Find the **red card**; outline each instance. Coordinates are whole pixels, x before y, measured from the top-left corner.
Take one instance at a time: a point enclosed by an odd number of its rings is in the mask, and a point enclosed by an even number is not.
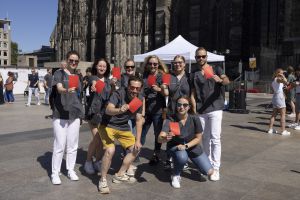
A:
[[[129,110],[133,113],[137,111],[143,104],[141,100],[139,98],[135,97],[134,97],[129,104]]]
[[[117,79],[120,80],[121,78],[121,68],[119,67],[114,67],[112,70],[112,76]]]
[[[169,123],[170,127],[170,132],[172,132],[175,136],[179,136],[180,134],[180,127],[178,122],[171,122]]]
[[[79,77],[76,75],[69,75],[69,88],[74,88],[72,87],[78,88],[79,82]]]
[[[204,68],[204,75],[206,79],[212,78],[214,75],[214,74],[213,70],[211,66],[208,66]]]
[[[96,86],[96,91],[99,95],[101,93],[105,86],[105,83],[103,81],[99,80],[96,82],[95,88]]]
[[[169,74],[163,74],[162,78],[162,82],[167,85],[170,85],[171,79],[171,75]]]
[[[149,75],[147,80],[148,86],[152,87],[150,86],[155,85],[156,85],[156,76],[153,75]]]

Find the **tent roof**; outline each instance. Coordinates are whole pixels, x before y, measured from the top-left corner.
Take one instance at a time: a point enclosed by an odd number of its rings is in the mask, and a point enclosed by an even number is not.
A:
[[[147,56],[152,55],[157,55],[161,60],[166,61],[172,61],[175,56],[177,55],[181,55],[185,57],[186,61],[196,62],[195,57],[195,52],[198,47],[192,44],[186,40],[180,35],[164,46],[150,52],[142,54],[134,55],[134,61],[137,62],[144,62],[144,60]],[[221,62],[225,61],[224,56],[219,55],[211,53],[212,52],[207,52],[208,56],[208,62]]]

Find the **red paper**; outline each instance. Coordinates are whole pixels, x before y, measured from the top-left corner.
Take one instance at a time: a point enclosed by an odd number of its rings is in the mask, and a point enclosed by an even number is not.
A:
[[[137,111],[143,104],[141,100],[139,98],[135,97],[134,97],[129,104],[129,110],[133,113]]]
[[[175,136],[179,136],[180,134],[180,127],[178,122],[171,122],[169,123],[170,127],[170,132],[172,132]]]
[[[121,78],[121,68],[119,67],[114,67],[112,70],[112,76],[117,79],[120,80]]]
[[[74,88],[72,87],[78,88],[79,82],[79,77],[76,75],[69,75],[69,88]]]
[[[169,74],[163,74],[162,78],[162,82],[167,85],[170,85],[171,79],[171,75]]]
[[[99,95],[101,93],[105,86],[105,83],[103,81],[99,80],[96,82],[95,88],[96,86],[96,91]]]
[[[213,70],[211,66],[208,66],[204,68],[204,75],[206,79],[212,78],[214,75],[214,74]]]
[[[148,86],[152,87],[150,86],[155,85],[156,85],[156,76],[153,75],[149,75],[147,80]]]

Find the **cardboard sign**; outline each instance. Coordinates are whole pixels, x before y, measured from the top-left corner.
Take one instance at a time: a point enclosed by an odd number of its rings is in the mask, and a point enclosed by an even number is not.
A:
[[[163,74],[162,79],[163,84],[170,85],[171,79],[171,75],[169,74]]]
[[[169,124],[170,128],[170,132],[172,132],[175,136],[179,136],[180,134],[180,127],[178,122],[170,122]]]
[[[156,85],[156,76],[152,75],[149,75],[147,81],[149,87],[153,86],[151,85]]]
[[[96,92],[99,94],[102,92],[105,86],[105,83],[103,81],[99,80],[96,82],[95,88],[96,86]]]
[[[79,77],[76,75],[69,75],[69,88],[74,88],[72,87],[78,88],[79,82]]]
[[[114,67],[112,70],[112,76],[117,79],[120,80],[121,78],[121,68],[119,67]]]
[[[129,108],[130,112],[134,113],[135,112],[143,105],[143,103],[139,98],[135,97],[134,97],[129,104]]]
[[[213,70],[211,66],[208,66],[204,68],[204,75],[206,79],[209,79],[213,77],[214,75],[214,74]]]

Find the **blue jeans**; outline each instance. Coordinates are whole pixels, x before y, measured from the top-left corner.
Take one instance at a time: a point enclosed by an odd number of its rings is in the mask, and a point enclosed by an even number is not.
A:
[[[134,135],[136,136],[136,123],[135,119],[130,119],[128,122],[128,123],[133,134]]]
[[[153,123],[155,139],[155,152],[159,152],[161,148],[161,143],[158,143],[157,138],[158,140],[158,135],[160,134],[162,127],[163,123],[162,114],[160,113],[161,114],[156,114],[146,115],[145,123],[144,123],[142,131],[141,140],[142,145],[144,145],[146,140],[146,136],[151,125]]]
[[[173,146],[169,151],[171,156],[172,156],[174,164],[174,175],[180,175],[182,170],[183,170],[184,165],[188,162],[188,158],[192,159],[191,160],[197,167],[201,173],[207,175],[209,170],[213,168],[207,156],[204,152],[200,155],[196,157],[192,157],[188,151],[184,150],[181,151],[177,149],[177,146]]]
[[[13,90],[12,92],[12,90],[10,91],[6,90],[5,93],[7,102],[14,102]]]

